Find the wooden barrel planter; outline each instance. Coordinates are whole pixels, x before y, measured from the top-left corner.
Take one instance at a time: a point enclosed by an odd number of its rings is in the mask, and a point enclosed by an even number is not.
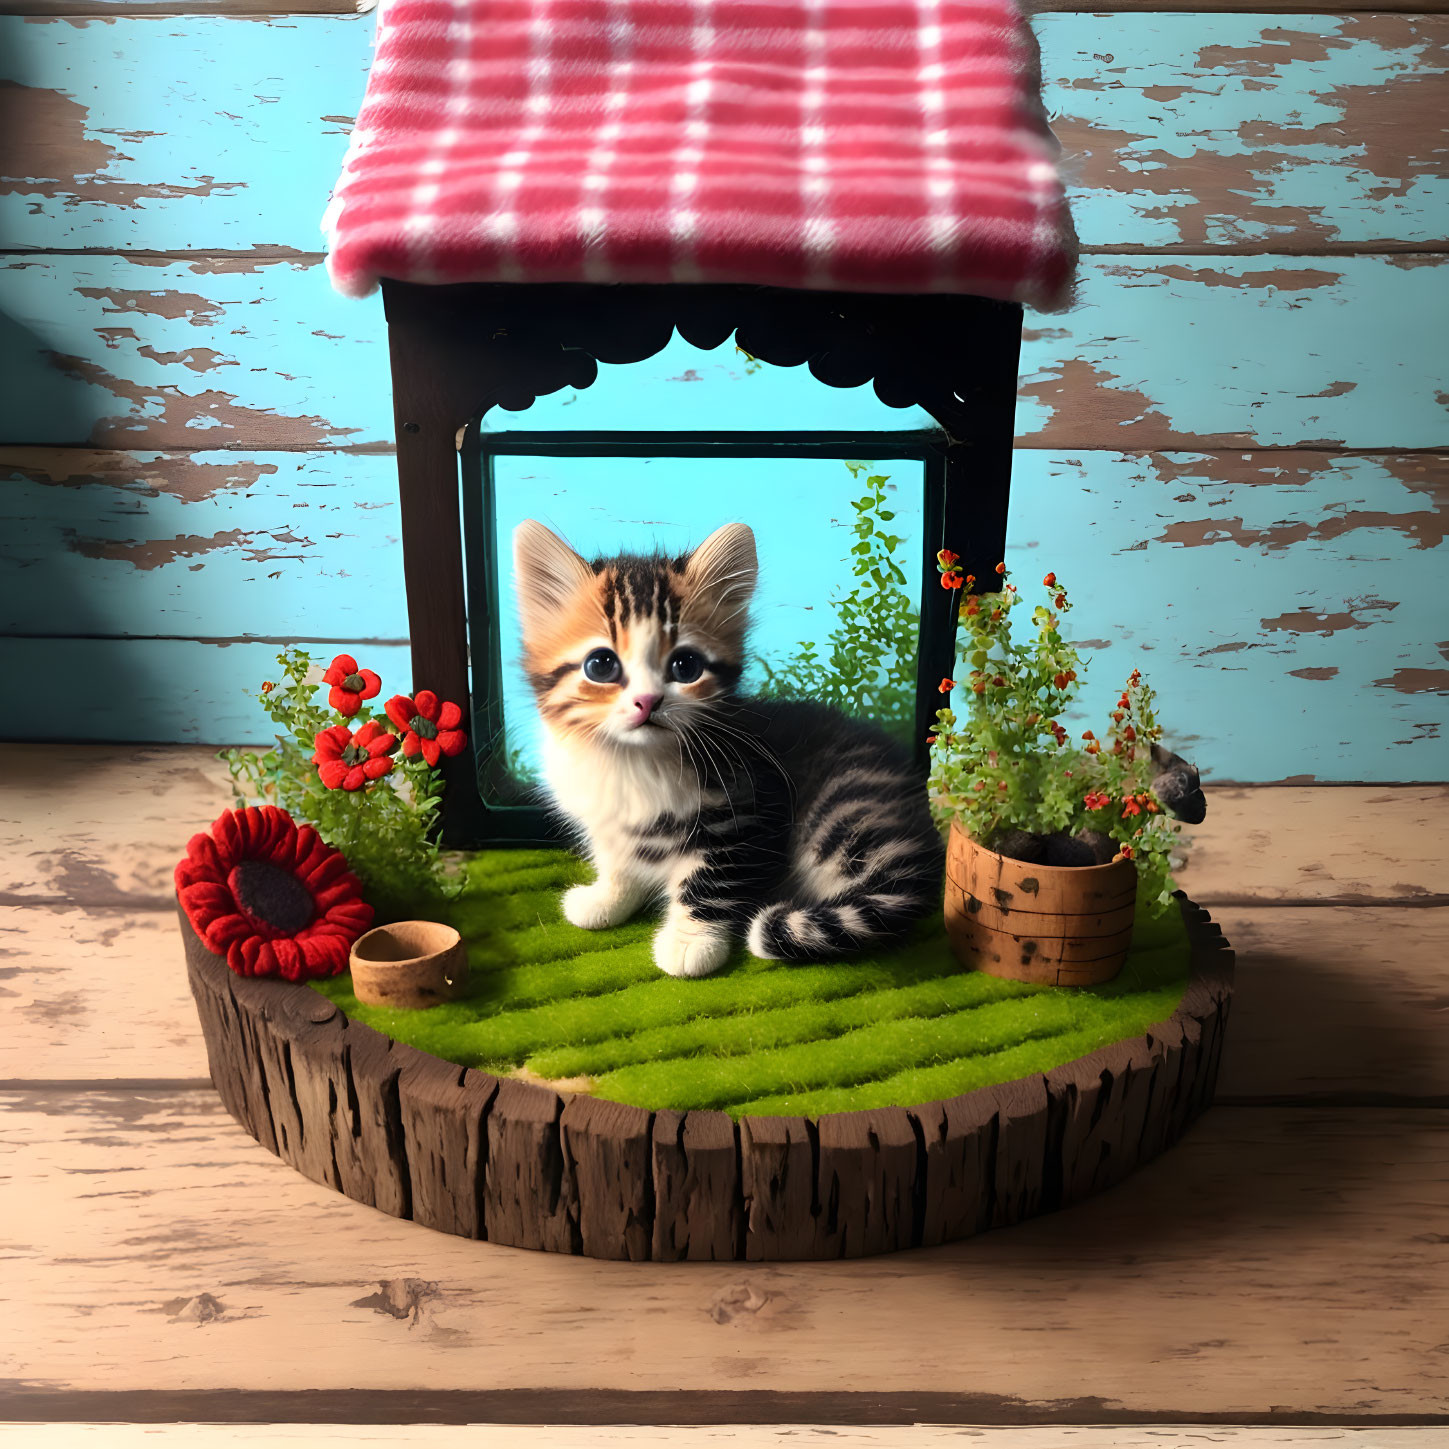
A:
[[[1000,977],[1042,984],[1068,986],[1095,985],[1112,979],[1121,971],[1131,945],[1137,890],[1137,872],[1130,859],[1099,865],[1060,867],[1024,862],[984,849],[953,821],[947,850],[945,920],[953,951],[964,964]]]
[[[1176,1012],[1145,1033],[1053,1070],[951,1099],[908,1107],[804,1117],[730,1117],[718,1111],[649,1111],[460,1067],[406,1046],[354,1021],[307,986],[239,976],[203,946],[181,913],[187,964],[216,1088],[229,1113],[258,1141],[311,1179],[382,1211],[457,1235],[512,1245],[613,1259],[777,1260],[850,1257],[947,1242],[1063,1207],[1114,1184],[1177,1140],[1212,1098],[1232,988],[1233,954],[1207,913],[1181,898],[1192,947],[1191,978]]]

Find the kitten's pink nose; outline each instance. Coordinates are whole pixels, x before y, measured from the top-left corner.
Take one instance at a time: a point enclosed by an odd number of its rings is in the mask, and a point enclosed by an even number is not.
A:
[[[653,712],[663,698],[662,694],[651,694],[647,693],[634,696],[631,702],[634,711],[628,722],[631,728],[641,726],[648,722]]]

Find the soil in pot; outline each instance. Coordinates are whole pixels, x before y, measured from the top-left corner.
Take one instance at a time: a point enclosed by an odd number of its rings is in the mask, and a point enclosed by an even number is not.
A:
[[[950,945],[961,963],[1002,978],[1047,985],[1088,986],[1110,981],[1120,973],[1132,942],[1138,875],[1130,859],[1092,865],[1058,866],[1018,859],[986,849],[953,823],[947,851],[945,917]]]

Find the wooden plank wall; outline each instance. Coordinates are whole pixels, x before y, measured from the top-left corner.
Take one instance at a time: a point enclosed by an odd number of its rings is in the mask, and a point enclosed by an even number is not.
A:
[[[1142,662],[1160,687],[1175,734],[1217,779],[1421,780],[1449,778],[1449,614],[1439,590],[1446,575],[1449,233],[1444,54],[1449,15],[1342,5],[1129,3],[1091,15],[1054,0],[1035,21],[1085,254],[1077,307],[1028,320],[1011,534],[1014,565],[1053,568],[1078,582],[1077,626],[1113,677]],[[406,643],[381,307],[337,298],[321,270],[317,220],[340,161],[369,60],[371,21],[327,0],[295,9],[263,0],[2,0],[0,17],[0,659],[6,678],[49,702],[44,722],[7,710],[0,731],[10,737],[224,742],[262,737],[264,721],[245,699],[284,638],[362,645],[403,681]]]

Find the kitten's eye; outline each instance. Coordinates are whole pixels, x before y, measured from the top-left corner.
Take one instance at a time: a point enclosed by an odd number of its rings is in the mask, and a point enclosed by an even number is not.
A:
[[[683,684],[689,684],[697,681],[704,673],[705,661],[701,656],[693,651],[684,650],[676,653],[670,661],[670,674],[674,681]]]
[[[606,648],[598,648],[590,652],[583,661],[582,668],[586,678],[593,682],[604,684],[617,682],[621,678],[622,668],[620,661],[614,652]]]

